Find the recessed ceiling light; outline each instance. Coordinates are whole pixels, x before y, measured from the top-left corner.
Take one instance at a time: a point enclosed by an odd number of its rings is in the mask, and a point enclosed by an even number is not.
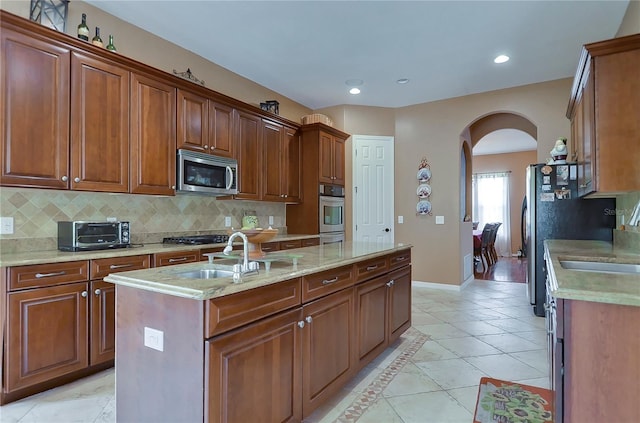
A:
[[[395,81],[399,84],[405,84],[409,82],[409,79],[407,78],[402,78]]]
[[[499,64],[507,62],[510,59],[509,56],[505,55],[499,55],[494,59],[494,63]]]
[[[360,93],[361,92],[360,89],[354,87],[349,90],[350,94],[356,95]]]
[[[350,79],[346,81],[345,82],[345,83],[347,86],[354,87],[358,86],[363,85],[363,80],[359,79]]]

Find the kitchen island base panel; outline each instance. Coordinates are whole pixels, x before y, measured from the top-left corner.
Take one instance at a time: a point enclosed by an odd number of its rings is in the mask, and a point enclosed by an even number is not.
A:
[[[118,285],[116,291],[117,328],[116,333],[116,415],[124,421],[139,422],[147,421],[162,422],[183,421],[202,422],[204,395],[203,389],[204,369],[202,364],[204,355],[204,319],[202,302]],[[145,327],[161,331],[163,335],[163,352],[144,345]]]

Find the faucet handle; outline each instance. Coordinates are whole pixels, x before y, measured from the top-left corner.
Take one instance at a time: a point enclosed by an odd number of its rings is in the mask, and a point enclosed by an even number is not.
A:
[[[259,269],[259,263],[255,261],[252,261],[248,263],[248,271],[258,271]]]

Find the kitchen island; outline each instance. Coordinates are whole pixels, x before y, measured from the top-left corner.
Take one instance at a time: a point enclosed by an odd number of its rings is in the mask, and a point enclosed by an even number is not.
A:
[[[411,325],[411,246],[396,244],[347,243],[292,249],[298,260],[272,262],[268,271],[262,267],[258,275],[246,275],[237,283],[230,277],[194,279],[182,275],[202,269],[222,268],[219,264],[197,263],[116,273],[104,279],[116,284],[116,421],[299,422],[333,395],[361,369],[382,352]]]
[[[545,240],[545,262],[547,270],[547,316],[551,386],[555,392],[554,410],[554,422],[635,422],[640,414],[640,386],[638,382],[640,375],[640,276],[637,269],[640,264],[640,254],[636,251],[615,247],[609,242],[597,241]],[[598,270],[575,270],[575,267],[586,269]]]

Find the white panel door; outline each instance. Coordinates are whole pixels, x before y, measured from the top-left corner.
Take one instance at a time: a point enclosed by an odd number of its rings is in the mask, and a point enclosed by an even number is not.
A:
[[[353,145],[354,168],[353,209],[353,240],[363,242],[394,242],[393,228],[394,230],[394,137],[381,136],[352,135]]]

